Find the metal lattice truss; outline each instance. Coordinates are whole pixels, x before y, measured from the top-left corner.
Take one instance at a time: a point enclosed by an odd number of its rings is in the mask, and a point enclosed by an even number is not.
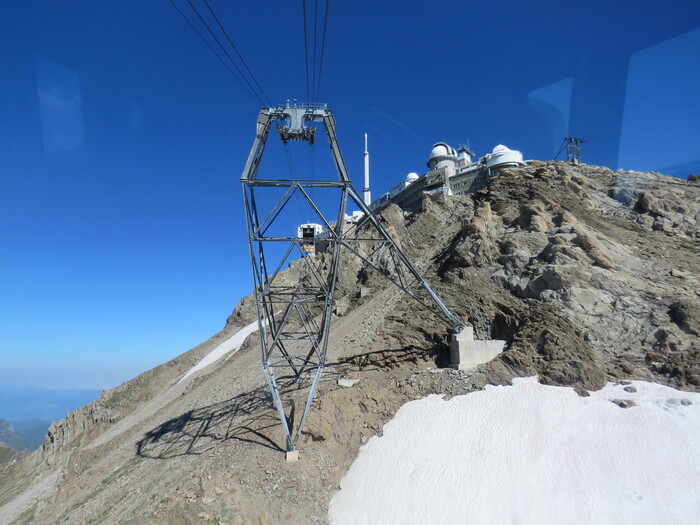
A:
[[[448,309],[406,257],[353,187],[337,142],[335,120],[331,111],[323,105],[287,105],[262,109],[258,118],[256,136],[241,179],[243,190],[264,372],[285,433],[288,451],[295,450],[325,365],[332,308],[342,249],[354,254],[413,298],[415,289],[420,287],[427,292],[455,328],[465,324]],[[337,174],[334,180],[311,180],[258,178],[258,171],[272,123],[277,123],[277,130],[285,146],[290,141],[314,141],[316,125],[322,125],[327,135]],[[323,228],[323,234],[311,242],[323,247],[323,255],[311,255],[316,251],[308,249],[309,241],[289,234],[293,226],[285,215],[295,202],[309,211]],[[296,425],[294,405],[284,395],[298,387],[302,380],[311,382],[303,411]],[[365,214],[352,224],[345,221],[349,203]]]

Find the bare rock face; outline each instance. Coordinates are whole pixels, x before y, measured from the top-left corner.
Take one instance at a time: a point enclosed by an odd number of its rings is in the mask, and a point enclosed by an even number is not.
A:
[[[620,197],[620,201],[631,208],[639,214],[636,218],[637,222],[655,231],[660,231],[674,235],[682,235],[692,239],[700,239],[700,211],[696,199],[697,185],[692,184],[691,180],[685,181],[657,175],[632,172],[617,173],[617,185],[624,187],[621,194],[615,190],[611,190],[613,195]]]
[[[591,259],[594,264],[603,268],[609,269],[613,269],[615,266],[611,259],[609,254],[605,248],[591,233],[584,231],[578,231],[576,237],[571,241],[576,245],[582,248]]]
[[[103,403],[104,399],[100,396],[100,399],[72,412],[65,418],[52,423],[48,431],[41,448],[43,459],[49,466],[53,466],[61,450],[68,445],[75,445],[75,441],[85,436],[102,423],[111,423],[118,419],[119,412],[113,408],[106,407]]]
[[[246,296],[240,300],[229,317],[227,318],[226,325],[227,327],[244,326],[255,320],[257,315],[256,310],[255,301],[252,296]]]
[[[492,180],[486,191],[475,196],[477,210],[489,204],[489,222],[482,220],[477,213],[455,237],[439,271],[445,280],[469,290],[475,275],[483,276],[509,293],[510,297],[550,305],[557,316],[568,319],[583,335],[582,345],[598,356],[595,365],[610,378],[634,376],[666,381],[675,386],[694,388],[699,379],[693,357],[698,345],[698,282],[691,269],[697,267],[700,237],[696,225],[700,196],[697,188],[683,181],[662,176],[632,172],[618,172],[591,166],[572,167],[561,163],[543,163],[529,168],[506,170]],[[482,288],[476,291],[485,303],[495,300],[499,292]],[[546,349],[554,340],[539,335],[537,345]],[[519,319],[518,326],[538,324],[539,319]],[[657,351],[675,354],[679,357],[658,359]],[[511,335],[511,351],[517,350],[517,336]],[[530,364],[542,375],[543,368],[533,359]],[[689,293],[682,298],[677,297],[680,287]],[[584,382],[578,385],[590,389],[594,384]]]

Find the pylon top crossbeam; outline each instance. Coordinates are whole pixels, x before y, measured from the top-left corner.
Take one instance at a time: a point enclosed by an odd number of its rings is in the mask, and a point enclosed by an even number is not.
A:
[[[251,185],[285,186],[289,184],[290,180],[271,180],[265,181],[257,178],[258,169],[272,123],[277,123],[277,129],[284,144],[290,141],[307,141],[313,144],[315,140],[316,123],[322,124],[326,132],[341,185],[350,185],[351,183],[337,140],[335,119],[331,110],[327,108],[327,104],[301,104],[289,101],[285,104],[261,109],[257,121],[256,137],[245,166],[241,181]],[[333,181],[295,181],[306,185],[332,187]]]

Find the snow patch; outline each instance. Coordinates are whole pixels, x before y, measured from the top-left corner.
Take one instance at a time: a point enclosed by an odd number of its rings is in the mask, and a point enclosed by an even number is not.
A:
[[[446,400],[436,395],[405,404],[385,427],[382,438],[374,437],[363,447],[330,504],[329,517],[333,525],[390,523],[413,524],[620,524],[697,524],[700,509],[700,394],[684,392],[652,383],[633,381],[631,387],[611,384],[587,397],[580,397],[571,388],[543,386],[534,378],[515,379],[512,386],[489,386],[484,390]]]
[[[258,330],[258,321],[256,320],[240,330],[218,346],[188,371],[185,374],[178,382],[178,384],[196,372],[217,361],[229,353],[234,353],[238,351],[247,337]]]

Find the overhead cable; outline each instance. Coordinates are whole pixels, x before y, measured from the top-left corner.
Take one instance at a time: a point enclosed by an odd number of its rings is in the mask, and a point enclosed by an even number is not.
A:
[[[559,150],[556,154],[552,160],[556,160],[559,156],[564,150],[566,146],[566,139],[564,139]]]
[[[324,18],[323,31],[322,41],[321,48],[319,69],[318,76],[316,91],[316,98],[318,98],[320,90],[321,80],[321,75],[323,67],[323,61],[325,48],[326,36],[326,31],[328,19],[329,5],[330,0],[326,0],[326,5]]]
[[[255,84],[258,88],[262,96],[266,103],[270,106],[272,105],[269,100],[264,91],[258,82],[245,60],[239,51],[237,47],[233,42],[228,33],[211,7],[208,1],[204,0],[206,6],[222,31],[233,49]]]
[[[323,16],[323,28],[319,34],[320,25],[319,16],[319,0],[314,0],[313,11],[311,9],[307,10],[306,0],[302,0],[302,11],[304,35],[304,46],[306,73],[307,91],[307,99],[309,103],[317,103],[320,91],[326,41],[330,0],[325,0],[325,6]],[[309,20],[313,17],[313,21]]]
[[[310,102],[316,102],[316,95],[314,90],[316,83],[316,66],[317,44],[317,25],[318,15],[317,17],[318,9],[318,0],[314,0],[314,8],[313,31],[313,58],[312,65],[313,63],[312,71],[311,98]]]
[[[265,105],[261,96],[255,89],[228,52],[219,39],[190,0],[186,0],[199,19],[206,28],[210,34],[215,40],[228,59],[241,76],[246,84],[254,94],[255,97],[261,106]]]
[[[307,24],[306,4],[306,0],[302,0],[303,27],[304,33],[304,45],[305,57],[306,75],[306,79],[307,101],[311,102],[311,99],[309,87],[309,68],[308,47]]]
[[[257,98],[253,92],[245,85],[243,81],[231,68],[225,61],[215,50],[200,31],[192,23],[182,11],[175,3],[173,0],[168,0],[171,4],[199,37],[222,64],[251,97],[257,100]]]

